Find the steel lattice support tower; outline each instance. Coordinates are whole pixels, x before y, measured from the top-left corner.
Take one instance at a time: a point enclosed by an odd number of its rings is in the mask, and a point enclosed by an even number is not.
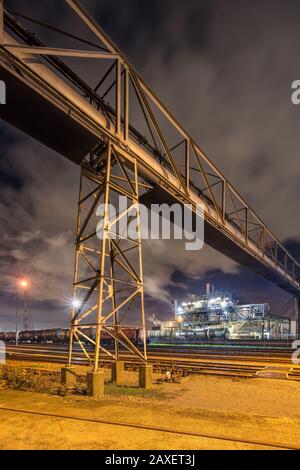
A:
[[[26,331],[30,330],[32,325],[31,324],[31,312],[29,294],[28,289],[24,289],[23,292],[23,330]]]
[[[115,146],[109,141],[100,157],[87,159],[82,166],[78,215],[74,278],[74,297],[70,335],[69,364],[72,363],[73,342],[78,341],[95,372],[99,367],[101,351],[112,360],[119,361],[119,344],[139,357],[142,362],[147,362],[142,260],[141,229],[139,203],[139,179],[136,159],[129,159],[125,162],[123,156],[119,155]],[[138,306],[136,311],[143,334],[143,352],[139,350],[128,335],[125,323],[134,304]],[[127,209],[112,216],[108,207],[121,196],[129,202]],[[136,239],[118,232],[117,224],[126,219],[125,229],[134,222],[136,229]],[[102,340],[103,335],[108,335],[115,340],[115,347],[113,352],[107,349]],[[93,345],[93,355],[87,348],[85,343]],[[97,225],[97,212],[99,216]]]

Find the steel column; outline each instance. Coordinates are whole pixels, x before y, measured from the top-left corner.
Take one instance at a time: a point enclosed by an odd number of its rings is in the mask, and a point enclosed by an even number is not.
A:
[[[142,257],[141,223],[139,205],[139,190],[140,186],[137,161],[131,157],[127,160],[118,153],[118,149],[110,140],[100,158],[85,160],[82,166],[78,214],[74,277],[74,292],[70,334],[69,357],[68,364],[72,365],[73,344],[76,340],[96,373],[99,369],[102,357],[101,352],[112,360],[118,362],[120,345],[138,357],[142,363],[147,363],[146,333]],[[140,319],[139,324],[142,334],[143,348],[141,352],[133,337],[129,335],[125,321],[128,317],[136,304],[135,314]],[[136,240],[131,237],[126,230],[131,223],[135,223],[136,231]],[[103,340],[104,335],[111,338],[114,347],[109,350]],[[112,214],[110,210],[111,204],[120,207],[119,212]],[[120,196],[126,199],[127,208],[119,206]],[[122,231],[118,231],[122,221]],[[87,345],[92,345],[93,352]]]

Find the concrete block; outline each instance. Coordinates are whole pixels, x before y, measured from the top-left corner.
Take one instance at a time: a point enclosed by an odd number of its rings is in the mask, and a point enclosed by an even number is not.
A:
[[[151,365],[143,365],[139,367],[139,386],[140,388],[149,389],[151,388],[152,384],[153,366]]]
[[[104,396],[104,372],[100,371],[96,372],[88,372],[87,375],[87,394],[94,397],[95,398],[99,398],[103,396]]]
[[[77,368],[72,366],[66,366],[61,369],[61,384],[64,386],[68,389],[70,389],[75,387],[77,383]]]
[[[112,372],[111,379],[114,384],[119,385],[124,381],[124,362],[118,361],[113,363],[112,364]]]

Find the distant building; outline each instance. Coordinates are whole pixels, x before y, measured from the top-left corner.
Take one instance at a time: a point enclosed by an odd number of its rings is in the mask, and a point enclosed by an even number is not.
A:
[[[244,338],[255,339],[269,339],[290,334],[290,320],[271,315],[268,303],[258,304],[252,304],[239,305],[239,301],[233,297],[231,292],[215,291],[214,286],[208,284],[206,288],[206,293],[199,296],[192,296],[191,300],[180,304],[173,302],[174,308],[174,320],[163,322],[154,326],[149,335],[152,340],[158,341],[163,338],[171,339],[174,341],[186,342],[216,338],[233,339],[240,339]]]

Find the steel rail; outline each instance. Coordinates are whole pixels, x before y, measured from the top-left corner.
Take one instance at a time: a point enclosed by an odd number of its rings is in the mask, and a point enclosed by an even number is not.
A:
[[[183,357],[179,354],[175,355],[170,353],[170,355],[163,357],[160,356],[156,357],[152,354],[149,355],[149,363],[153,364],[155,370],[168,370],[171,368],[181,372],[186,371],[190,373],[202,373],[218,375],[245,376],[253,376],[258,371],[267,366],[283,364],[290,368],[289,375],[294,376],[298,378],[300,372],[289,362],[285,359],[281,358],[264,358],[257,356],[232,356],[228,360],[228,356],[216,355],[212,355],[208,358],[201,355],[194,357]],[[23,348],[23,352],[12,347],[8,354],[9,359],[41,361],[42,362],[64,362],[67,351],[63,350],[59,352],[55,351],[51,355],[51,350],[39,351],[32,348],[28,351],[29,348]],[[134,368],[138,366],[140,362],[132,356],[123,352],[122,357],[127,369]],[[74,360],[82,365],[86,364],[84,355],[78,349],[74,355]],[[101,357],[100,361],[103,366],[109,366],[111,362],[110,358],[105,359]]]

